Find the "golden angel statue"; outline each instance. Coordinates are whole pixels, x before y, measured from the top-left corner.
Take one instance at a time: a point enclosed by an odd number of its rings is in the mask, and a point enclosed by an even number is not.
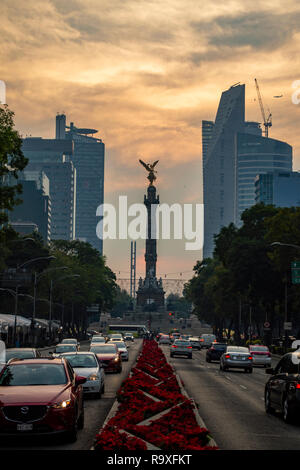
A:
[[[150,182],[150,185],[153,185],[153,181],[157,180],[156,179],[155,173],[157,173],[158,172],[154,170],[154,168],[158,162],[160,160],[158,160],[151,164],[149,162],[148,164],[144,163],[140,158],[139,161],[146,169],[149,173],[147,177]]]

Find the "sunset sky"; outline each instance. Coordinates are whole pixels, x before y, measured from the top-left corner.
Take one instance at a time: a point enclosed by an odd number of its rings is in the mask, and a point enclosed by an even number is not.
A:
[[[15,112],[16,126],[21,134],[53,138],[56,112],[66,112],[68,124],[71,120],[79,127],[91,127],[99,130],[98,137],[103,139],[106,146],[105,181],[105,202],[116,203],[119,195],[128,195],[129,202],[142,202],[146,186],[146,172],[138,162],[139,157],[149,162],[159,159],[157,187],[161,202],[202,202],[201,159],[201,119],[214,120],[221,92],[238,82],[246,84],[246,120],[262,120],[255,90],[254,78],[258,79],[265,106],[272,112],[273,120],[270,136],[287,142],[294,147],[294,170],[300,170],[300,137],[299,128],[300,106],[292,103],[293,82],[300,79],[300,4],[295,0],[229,0],[222,2],[211,0],[163,0],[1,0],[1,13],[0,80],[6,81],[8,106]],[[199,252],[184,251],[184,241],[159,241],[158,246],[159,261],[157,274],[175,273],[167,277],[179,277],[179,271],[188,279],[196,261],[200,256]],[[103,247],[109,266],[123,277],[129,277],[130,241],[105,241]],[[137,272],[144,274],[144,241],[137,242],[138,261]],[[273,97],[283,94],[281,99]]]

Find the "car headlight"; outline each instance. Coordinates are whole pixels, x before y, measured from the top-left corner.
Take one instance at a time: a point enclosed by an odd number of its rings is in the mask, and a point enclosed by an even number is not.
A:
[[[93,374],[89,376],[87,380],[89,380],[94,381],[99,380],[99,376],[97,374]]]
[[[63,409],[68,408],[71,404],[71,400],[64,400],[64,401],[57,403],[53,404],[52,407],[56,409]]]
[[[119,360],[119,358],[117,356],[114,360],[114,362],[118,362]]]

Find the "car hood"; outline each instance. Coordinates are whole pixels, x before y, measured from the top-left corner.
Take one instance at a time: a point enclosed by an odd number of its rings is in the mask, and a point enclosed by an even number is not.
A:
[[[83,368],[79,367],[77,368],[73,368],[73,369],[78,376],[87,377],[91,376],[90,375],[99,373],[99,368],[97,367],[87,368]]]
[[[34,403],[35,404],[47,404],[56,401],[61,397],[62,400],[65,399],[65,395],[67,395],[69,391],[70,387],[69,385],[58,385],[40,386],[35,385],[31,386],[0,386],[0,406],[3,406],[11,404],[22,404],[22,405]]]

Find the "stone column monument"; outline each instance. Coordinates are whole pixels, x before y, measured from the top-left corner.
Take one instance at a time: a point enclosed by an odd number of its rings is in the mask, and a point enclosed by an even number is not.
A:
[[[145,275],[145,279],[140,278],[137,293],[137,306],[142,309],[155,304],[158,310],[164,310],[164,292],[161,278],[158,280],[156,276],[157,248],[157,241],[155,235],[155,206],[159,204],[159,196],[156,196],[156,187],[152,184],[156,179],[154,168],[158,162],[158,160],[152,164],[146,164],[141,160],[139,160],[149,173],[147,177],[150,182],[147,189],[147,195],[144,196],[144,203],[147,209],[148,216],[147,233],[145,256],[146,268]]]

